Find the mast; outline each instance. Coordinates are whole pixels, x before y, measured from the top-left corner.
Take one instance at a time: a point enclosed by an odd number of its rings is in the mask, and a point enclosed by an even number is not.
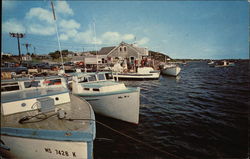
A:
[[[98,71],[98,58],[96,44],[96,35],[95,24],[95,20],[94,18],[93,24],[94,38],[94,42],[96,54],[96,68],[97,66],[96,71]]]
[[[53,16],[54,17],[55,25],[57,36],[58,45],[61,58],[61,62],[63,69],[64,74],[65,72],[65,71],[63,59],[61,47],[59,36],[58,32],[58,28],[56,18],[54,7],[53,1],[51,0],[51,4]]]

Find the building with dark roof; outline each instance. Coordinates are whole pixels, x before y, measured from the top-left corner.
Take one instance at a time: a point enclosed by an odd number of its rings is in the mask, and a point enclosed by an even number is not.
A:
[[[98,52],[98,56],[102,56],[102,59],[108,63],[115,63],[118,61],[124,61],[126,58],[126,62],[128,62],[132,64],[138,63],[139,64],[143,58],[149,57],[148,56],[148,49],[139,47],[134,44],[128,44],[124,42],[121,42],[118,46],[104,47]]]
[[[100,49],[102,50],[98,51],[98,55],[106,55],[111,52],[115,47],[116,49],[116,46],[113,46],[109,47],[104,47]]]

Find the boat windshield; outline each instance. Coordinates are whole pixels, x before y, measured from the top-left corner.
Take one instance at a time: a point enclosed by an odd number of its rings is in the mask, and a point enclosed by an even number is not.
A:
[[[86,77],[82,77],[79,79],[79,83],[89,82],[88,81]]]
[[[40,82],[41,81],[26,81],[28,82],[24,82],[25,89],[26,88],[37,87],[41,87]]]
[[[98,79],[99,81],[104,80],[105,80],[105,75],[103,74],[98,74]]]
[[[90,82],[93,81],[97,81],[96,76],[94,75],[90,75],[88,78],[89,83]]]
[[[112,79],[113,79],[113,77],[112,73],[105,73],[106,78],[107,80]]]

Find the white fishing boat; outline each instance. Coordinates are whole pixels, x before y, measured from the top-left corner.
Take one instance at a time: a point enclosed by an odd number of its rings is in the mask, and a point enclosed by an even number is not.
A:
[[[210,60],[208,63],[209,67],[214,67],[216,63],[215,62],[215,61]]]
[[[233,62],[229,62],[225,60],[221,61],[220,61],[215,64],[214,67],[230,67],[235,66],[235,63]]]
[[[163,66],[163,70],[162,68],[161,73],[164,75],[174,76],[178,76],[181,70],[181,69],[178,65],[174,64],[166,64]]]
[[[0,157],[7,158],[18,158],[22,159],[35,158],[80,158],[89,159],[93,158],[93,141],[95,138],[96,133],[94,113],[89,103],[84,100],[69,93],[68,89],[66,87],[65,79],[61,77],[50,77],[42,78],[41,78],[6,80],[1,82],[1,132]]]
[[[112,73],[108,72],[97,72],[93,73],[77,73],[72,79],[72,93],[83,98],[89,102],[92,106],[95,112],[100,114],[106,116],[124,121],[137,124],[139,123],[139,117],[140,95],[140,88],[127,87],[122,83],[115,82],[113,78]]]
[[[214,65],[215,64],[214,61],[212,61],[212,60],[208,62],[208,65]]]
[[[123,73],[118,72],[114,73],[114,75],[113,76],[118,79],[131,80],[152,80],[159,79],[160,75],[160,71],[159,70],[155,70],[151,67],[138,67],[136,72],[126,72],[128,73],[122,72]]]

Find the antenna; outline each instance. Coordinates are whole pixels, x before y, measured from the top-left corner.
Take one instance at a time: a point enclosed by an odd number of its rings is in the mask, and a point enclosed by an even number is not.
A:
[[[136,39],[136,35],[134,38],[134,44],[135,46],[137,42]]]
[[[63,69],[64,73],[65,72],[63,59],[62,54],[61,46],[58,32],[58,28],[56,18],[55,12],[54,8],[53,1],[51,0],[51,4],[53,16],[54,17],[55,25],[57,36],[57,38],[59,50],[61,57],[61,61]]]

